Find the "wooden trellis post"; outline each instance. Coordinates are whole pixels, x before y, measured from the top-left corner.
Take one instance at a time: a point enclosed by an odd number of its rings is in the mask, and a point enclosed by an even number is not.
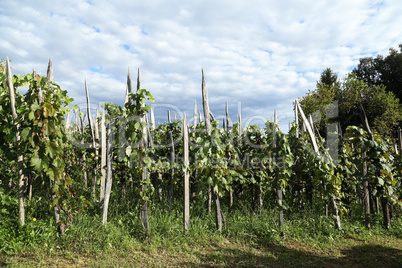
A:
[[[197,103],[195,99],[194,114],[193,128],[195,131],[197,124]]]
[[[173,203],[174,179],[174,175],[175,171],[173,166],[171,169],[171,174],[169,184],[168,196],[169,208],[170,212],[172,209]],[[175,149],[172,131],[169,132],[170,138],[170,142],[171,142],[170,146],[171,148],[171,159],[170,159],[172,166],[175,162]],[[168,109],[168,122],[171,123],[170,109],[169,111]]]
[[[100,194],[100,204],[102,208],[104,206],[105,186],[106,179],[107,173],[107,147],[106,128],[105,115],[106,111],[105,110],[102,114],[101,125],[101,173]]]
[[[106,161],[107,165],[106,180],[105,195],[104,197],[103,208],[102,223],[105,224],[107,223],[107,218],[108,208],[110,197],[111,190],[112,186],[112,177],[113,179],[112,172],[113,155],[112,140],[112,133],[111,129],[112,127],[110,122],[107,128],[107,147],[106,151],[107,151]]]
[[[141,210],[140,215],[141,213],[141,221],[144,228],[148,233],[149,228],[148,213],[148,202],[144,200]],[[142,128],[143,138],[141,142],[140,141],[141,149],[142,149],[146,151],[148,146],[148,133],[147,128],[145,125],[143,129]],[[142,172],[142,180],[147,182],[149,174],[147,169],[148,168],[144,166]],[[142,88],[141,83],[141,77],[140,70],[138,67],[137,82],[137,91]],[[141,123],[146,122],[146,114],[142,114],[140,120]],[[147,153],[145,153],[143,157],[147,157]],[[144,187],[141,191],[145,191]],[[145,103],[142,105],[145,106]]]
[[[279,212],[278,210],[279,216],[279,227],[281,235],[283,235],[284,218],[283,211],[283,191],[279,181],[279,167],[277,166],[275,171],[276,175],[276,191],[278,202]],[[278,154],[277,149],[278,151],[277,144],[277,140],[276,133],[280,130],[277,128],[275,128],[275,148],[276,146],[275,159],[276,163],[280,162],[279,161]],[[277,114],[275,109],[274,114],[274,124],[278,124]]]
[[[206,127],[207,135],[209,135],[211,131],[211,126],[210,119],[211,113],[209,107],[208,98],[208,94],[206,86],[204,71],[202,68],[202,98],[203,102],[204,118]],[[209,192],[212,192],[215,205],[216,226],[217,226],[218,231],[221,232],[222,230],[222,215],[221,211],[220,206],[219,194],[214,190],[211,191],[210,186],[209,188]],[[209,212],[210,210],[210,205],[209,207]]]
[[[26,187],[25,178],[23,172],[23,156],[18,147],[17,149],[18,173],[18,180],[19,184],[18,193],[19,221],[21,227],[25,225],[25,197]],[[20,125],[15,122],[19,116],[16,111],[15,96],[14,86],[13,85],[11,69],[8,57],[7,56],[6,63],[6,67],[7,83],[9,90],[11,108],[13,119],[13,124],[15,124],[16,130],[15,134],[16,136],[16,144],[19,144],[20,138]]]
[[[47,80],[51,82],[52,80],[53,82],[53,68],[52,59],[49,59],[48,67],[47,72]],[[58,206],[54,206],[53,211],[54,209],[54,217],[56,225],[59,225],[60,221],[60,209]],[[43,99],[42,92],[41,88],[38,88],[38,102],[39,104],[42,103]],[[53,192],[52,194],[52,199],[53,199],[57,198],[55,194]],[[50,186],[52,189],[52,181],[50,181]],[[34,69],[34,78],[36,75],[36,73]],[[67,114],[67,120],[69,120],[69,116]],[[65,231],[61,230],[62,234]],[[48,83],[48,86],[50,86],[50,83]],[[66,122],[66,126],[68,123],[69,122]]]
[[[189,172],[188,168],[189,164],[189,152],[188,129],[185,112],[184,111],[183,126],[183,163],[185,168],[184,173],[184,205],[183,203],[184,208],[183,213],[184,229],[188,231],[190,224],[190,203],[189,205],[190,199],[189,178]]]
[[[314,151],[318,156],[319,153],[318,146],[316,142],[315,136],[311,126],[306,117],[298,102],[296,101],[296,106],[298,110],[299,111],[303,121],[303,124],[306,128],[310,137],[310,139],[312,143]],[[342,229],[339,215],[339,211],[338,206],[337,206],[335,197],[331,195],[330,197],[330,201],[334,209],[334,213],[335,223],[338,230],[341,231]],[[332,157],[331,160],[332,162]]]
[[[228,101],[226,101],[226,131],[229,136],[230,119],[229,114]],[[233,206],[233,191],[231,188],[229,191],[229,211],[231,211]],[[230,160],[230,155],[229,158]]]
[[[97,149],[95,137],[94,130],[91,113],[90,108],[89,92],[87,84],[87,82],[85,79],[85,86],[87,105],[87,112],[88,120],[90,131],[92,142],[92,148],[95,152],[95,164],[92,171],[92,182],[91,193],[94,200],[95,198],[96,183],[97,171],[98,151]]]

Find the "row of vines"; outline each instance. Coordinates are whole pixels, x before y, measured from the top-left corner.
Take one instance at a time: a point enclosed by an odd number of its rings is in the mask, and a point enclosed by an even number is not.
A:
[[[74,217],[88,206],[103,214],[103,223],[107,223],[108,205],[112,201],[119,209],[108,212],[113,215],[128,214],[141,220],[144,230],[148,230],[148,215],[156,205],[171,211],[183,211],[184,229],[191,228],[191,213],[215,213],[216,226],[219,231],[226,227],[225,214],[237,209],[251,209],[257,213],[266,208],[278,210],[277,229],[282,232],[286,213],[321,208],[324,215],[333,214],[336,228],[342,230],[341,219],[355,213],[352,208],[360,206],[368,229],[371,215],[382,213],[385,227],[390,229],[392,216],[402,206],[402,156],[392,140],[371,133],[368,122],[363,122],[364,129],[357,126],[349,126],[345,133],[327,133],[332,138],[327,140],[315,135],[314,126],[305,116],[299,105],[295,103],[296,119],[288,134],[281,132],[277,122],[267,121],[264,128],[252,124],[243,128],[239,114],[239,123],[231,124],[228,112],[222,129],[209,109],[204,73],[202,84],[203,107],[204,117],[199,116],[196,107],[191,127],[185,118],[172,121],[169,113],[168,122],[156,125],[151,108],[146,104],[155,100],[151,93],[141,87],[140,72],[137,81],[137,89],[134,93],[130,72],[127,81],[127,93],[124,106],[108,103],[104,105],[102,113],[97,112],[94,121],[91,115],[88,87],[85,88],[88,102],[85,115],[78,107],[69,108],[72,100],[53,80],[51,61],[46,77],[35,74],[13,75],[7,59],[6,72],[0,74],[0,155],[2,163],[0,174],[0,217],[15,217],[21,227],[25,225],[25,209],[31,199],[37,197],[45,200],[61,233],[74,222]],[[18,212],[12,209],[9,200],[10,195],[18,196]],[[28,88],[24,95],[17,92],[22,88]],[[70,120],[70,115],[75,115],[75,120]]]

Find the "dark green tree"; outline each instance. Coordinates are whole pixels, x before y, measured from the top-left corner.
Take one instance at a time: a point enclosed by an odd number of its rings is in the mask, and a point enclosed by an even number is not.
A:
[[[362,80],[358,79],[355,73],[350,74],[341,82],[335,79],[330,80],[326,78],[335,78],[335,74],[331,76],[331,71],[327,69],[322,73],[321,78],[317,83],[317,88],[301,98],[300,103],[306,115],[312,115],[314,119],[316,127],[319,129],[321,136],[326,137],[327,128],[326,127],[331,120],[339,122],[344,133],[348,125],[361,125],[361,120],[359,106],[363,106],[370,124],[374,130],[384,136],[390,137],[395,135],[395,130],[402,119],[402,108],[398,98],[396,98],[394,93],[387,91],[385,86],[381,85],[369,85]],[[331,82],[331,86],[323,82],[323,81]],[[327,113],[332,110],[332,114]]]
[[[402,99],[402,43],[399,46],[399,51],[396,49],[390,47],[389,54],[385,58],[381,55],[377,55],[375,58],[371,57],[361,58],[357,67],[352,71],[358,79],[362,80],[369,86],[375,86],[384,85],[387,91],[393,92],[397,98]]]
[[[320,78],[320,79],[321,80],[317,81],[317,87],[321,86],[325,86],[331,88],[339,88],[340,84],[340,82],[338,78],[338,76],[331,68],[327,68],[321,73]]]
[[[340,86],[341,84],[336,73],[330,68],[326,68],[321,74],[320,78],[316,84],[316,89],[308,92],[308,94],[301,99],[300,103],[307,116],[312,115],[314,121],[322,137],[325,137],[326,133],[326,128],[330,117],[332,117],[331,115],[327,114],[328,110],[334,110],[330,108],[335,108],[333,103],[339,99],[340,93]]]

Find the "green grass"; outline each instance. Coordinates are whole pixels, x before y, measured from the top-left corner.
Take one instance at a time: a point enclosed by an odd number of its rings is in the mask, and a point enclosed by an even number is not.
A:
[[[116,216],[105,226],[100,224],[101,218],[94,213],[85,213],[75,217],[74,225],[68,228],[64,236],[60,237],[53,225],[52,219],[28,219],[27,226],[21,229],[15,228],[13,221],[4,221],[0,225],[0,265],[31,267],[41,266],[60,267],[72,266],[107,267],[164,267],[168,266],[179,267],[224,267],[228,266],[247,267],[402,267],[402,219],[394,218],[392,230],[383,230],[379,217],[373,219],[373,228],[369,231],[364,228],[363,221],[359,218],[342,220],[344,232],[336,231],[331,217],[324,217],[311,213],[287,215],[284,229],[285,237],[281,237],[274,222],[277,218],[274,211],[264,210],[258,214],[242,211],[236,211],[230,214],[226,213],[226,227],[220,235],[215,229],[213,215],[192,215],[190,229],[186,233],[183,229],[181,210],[171,212],[150,208],[150,230],[147,235],[143,230],[137,213],[127,213],[122,216]]]

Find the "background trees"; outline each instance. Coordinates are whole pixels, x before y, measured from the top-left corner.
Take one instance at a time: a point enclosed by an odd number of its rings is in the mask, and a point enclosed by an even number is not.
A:
[[[329,121],[334,120],[341,123],[340,124],[343,133],[349,125],[361,125],[360,111],[359,108],[361,104],[364,108],[368,119],[374,131],[378,132],[383,136],[391,137],[396,135],[396,128],[401,124],[402,116],[402,108],[399,100],[402,95],[402,43],[399,52],[391,47],[390,54],[384,58],[380,55],[375,58],[364,58],[360,59],[359,65],[340,82],[336,73],[328,67],[322,73],[314,91],[309,91],[307,95],[301,98],[300,103],[306,114],[312,116],[321,135],[325,138],[326,132],[326,128]],[[336,109],[337,114],[327,115],[328,110],[332,112]]]
[[[370,87],[378,85],[384,85],[387,91],[394,93],[397,98],[401,99],[402,95],[402,44],[399,45],[399,50],[392,48],[389,49],[389,55],[384,58],[381,54],[374,58],[372,57],[361,58],[359,63],[357,67],[352,71],[358,79],[362,80]]]

